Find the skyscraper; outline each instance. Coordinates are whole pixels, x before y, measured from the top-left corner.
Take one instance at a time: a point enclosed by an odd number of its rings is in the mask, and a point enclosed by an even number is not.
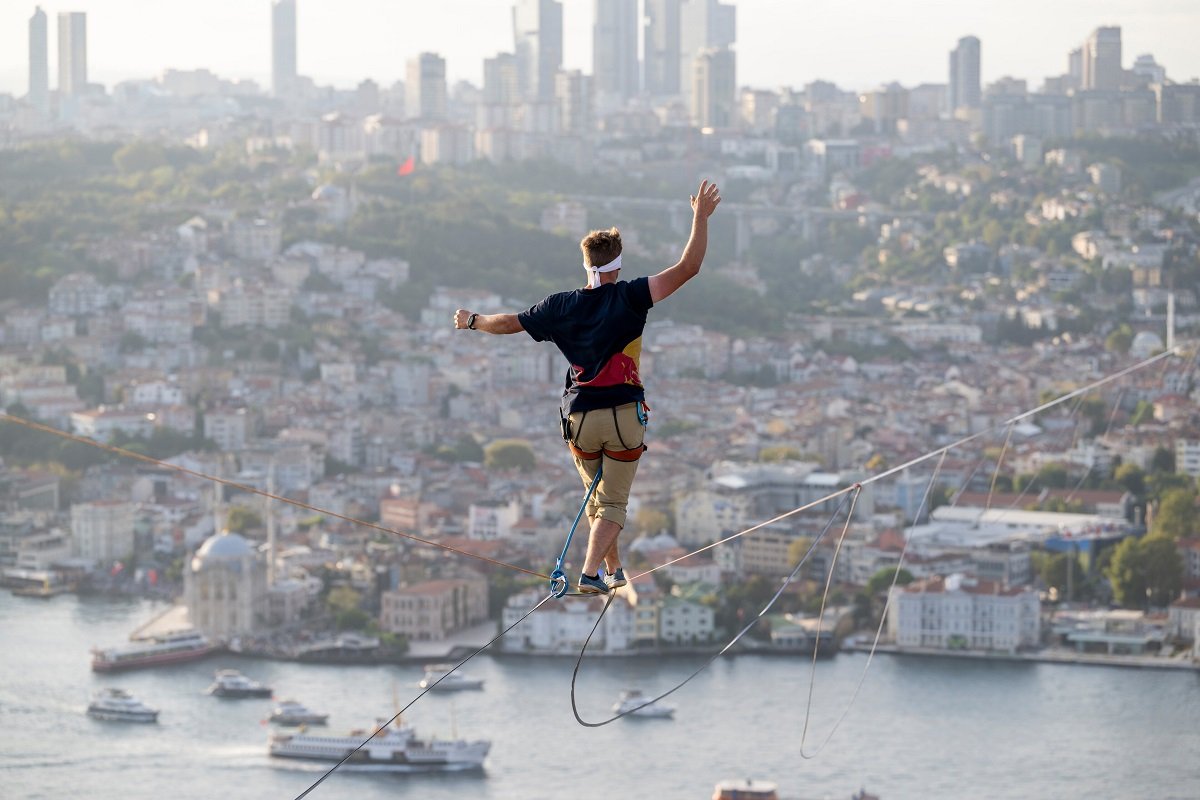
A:
[[[593,36],[593,76],[594,88],[597,93],[625,100],[637,94],[639,89],[638,36],[638,0],[595,0],[594,8],[595,12]]]
[[[553,101],[555,94],[555,77],[562,64],[563,54],[563,20],[561,3],[554,0],[518,0],[513,9],[513,25],[519,84],[523,98],[528,101]]]
[[[519,99],[518,75],[515,55],[511,53],[499,53],[495,57],[484,59],[483,103],[495,105],[512,105],[517,103]]]
[[[44,110],[48,107],[49,93],[48,54],[48,22],[46,13],[38,6],[29,21],[29,37],[28,90],[27,99],[29,103],[39,110]]]
[[[680,94],[680,12],[681,0],[645,0],[646,23],[644,37],[644,88],[649,94],[658,96]]]
[[[1119,90],[1122,79],[1122,53],[1121,30],[1119,26],[1097,28],[1087,39],[1082,48],[1082,75],[1081,88],[1085,90]]]
[[[272,93],[278,97],[288,95],[295,90],[297,78],[297,15],[296,0],[274,0],[272,7]]]
[[[432,120],[446,119],[447,114],[447,92],[445,59],[435,53],[425,52],[409,60],[407,67],[406,88],[406,116]]]
[[[721,3],[717,0],[682,0],[680,7],[680,62],[681,92],[689,98],[694,84],[694,62],[701,52],[710,49],[728,49],[733,47],[736,36],[736,9],[733,5]]]
[[[960,108],[979,108],[981,104],[981,80],[980,76],[981,44],[977,37],[969,36],[960,39],[955,49],[951,51],[949,61],[949,71],[948,102],[951,113]]]
[[[734,52],[727,48],[709,48],[699,52],[693,62],[691,102],[691,113],[693,121],[697,126],[717,128],[728,127],[734,124],[736,112],[736,58]]]
[[[556,100],[561,113],[560,128],[563,132],[573,134],[583,134],[589,132],[591,125],[592,97],[591,99],[592,77],[584,75],[580,70],[564,70],[556,74]]]
[[[58,17],[58,90],[61,96],[70,97],[85,94],[87,85],[87,69],[86,12],[59,12]]]

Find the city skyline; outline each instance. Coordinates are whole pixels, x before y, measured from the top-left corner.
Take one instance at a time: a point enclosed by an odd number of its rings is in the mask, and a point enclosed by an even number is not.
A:
[[[737,85],[766,89],[824,79],[852,89],[867,89],[894,80],[906,85],[947,82],[945,55],[961,37],[975,35],[983,41],[982,84],[1010,75],[1028,80],[1035,89],[1044,77],[1066,72],[1068,55],[1095,28],[1114,24],[1122,27],[1126,68],[1142,53],[1152,53],[1173,81],[1186,81],[1200,75],[1200,57],[1181,32],[1200,26],[1200,8],[1174,0],[1139,3],[1117,0],[1093,6],[1071,1],[1044,8],[1026,0],[1011,0],[1004,16],[988,8],[966,9],[952,19],[936,13],[930,1],[906,7],[905,13],[871,0],[850,12],[821,1],[809,7],[772,0],[737,1]],[[8,4],[0,13],[0,91],[22,96],[28,87],[28,20],[38,5],[51,17],[70,10],[88,13],[88,79],[110,86],[122,80],[153,78],[167,69],[207,68],[228,79],[254,79],[265,91],[271,88],[271,2],[264,0],[257,5],[217,0],[201,8],[183,4],[148,4],[132,0]],[[513,49],[511,3],[488,0],[448,0],[439,6],[445,13],[420,17],[381,0],[360,0],[336,7],[323,0],[297,0],[298,72],[324,84],[348,87],[367,77],[385,85],[404,78],[409,60],[422,52],[436,52],[446,60],[447,79],[482,84],[483,60]],[[563,68],[593,73],[593,0],[563,0]],[[479,22],[479,33],[465,35],[456,23],[467,14]],[[1040,25],[1019,10],[1036,8]],[[820,15],[822,26],[807,24]],[[156,30],[152,40],[142,32]]]

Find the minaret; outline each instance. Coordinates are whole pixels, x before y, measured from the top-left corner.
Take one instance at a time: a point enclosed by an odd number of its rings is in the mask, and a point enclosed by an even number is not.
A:
[[[1166,348],[1168,352],[1174,349],[1175,345],[1175,296],[1173,291],[1169,291],[1167,299],[1166,336]]]
[[[266,519],[268,548],[267,549],[267,588],[274,586],[275,582],[276,559],[275,501],[271,498],[266,498]],[[268,467],[267,488],[268,493],[273,495],[275,491],[275,462],[273,457]]]

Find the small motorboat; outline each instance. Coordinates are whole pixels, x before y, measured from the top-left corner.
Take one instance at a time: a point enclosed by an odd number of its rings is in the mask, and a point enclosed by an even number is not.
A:
[[[674,713],[674,707],[658,704],[645,695],[639,690],[633,689],[622,692],[618,701],[612,708],[614,713],[630,717],[651,718],[671,718]]]
[[[122,689],[116,688],[107,688],[96,694],[87,709],[87,714],[94,718],[109,721],[148,723],[156,722],[159,711],[147,706]]]
[[[214,682],[208,689],[208,693],[222,698],[253,698],[270,697],[273,692],[272,688],[261,683],[252,680],[235,670],[224,669],[216,672]]]
[[[284,726],[317,725],[325,725],[329,715],[315,712],[308,709],[298,701],[292,700],[283,700],[273,710],[268,721]]]
[[[425,666],[425,674],[417,686],[422,689],[430,689],[435,692],[483,689],[483,679],[473,679],[454,670],[454,664],[431,664]]]

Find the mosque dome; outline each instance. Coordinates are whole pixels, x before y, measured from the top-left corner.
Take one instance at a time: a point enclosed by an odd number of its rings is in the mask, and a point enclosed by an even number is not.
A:
[[[254,558],[257,552],[255,546],[241,535],[226,530],[207,539],[197,551],[192,560],[192,570],[197,571],[222,563],[239,563],[246,558]]]
[[[1151,331],[1140,331],[1134,337],[1130,349],[1131,354],[1136,357],[1143,358],[1147,357],[1156,352],[1164,349],[1164,344],[1162,338],[1157,334]]]

